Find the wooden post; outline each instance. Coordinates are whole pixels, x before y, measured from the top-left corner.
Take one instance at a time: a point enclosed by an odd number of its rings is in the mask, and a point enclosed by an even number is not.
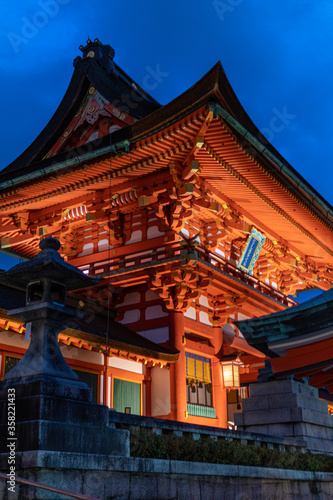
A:
[[[221,352],[223,340],[223,335],[221,327],[214,327],[214,338],[213,336],[212,341],[215,351],[215,356],[211,359],[212,376],[212,380],[213,404],[215,408],[216,413],[216,417],[218,420],[218,426],[221,427],[227,428],[227,392],[223,385],[222,368],[220,361],[221,357]]]
[[[171,418],[180,421],[186,421],[187,404],[186,389],[186,364],[185,355],[184,332],[184,316],[182,311],[174,311],[169,314],[170,323],[169,321],[170,341],[171,345],[180,352],[180,353],[177,363],[172,364],[171,377]]]

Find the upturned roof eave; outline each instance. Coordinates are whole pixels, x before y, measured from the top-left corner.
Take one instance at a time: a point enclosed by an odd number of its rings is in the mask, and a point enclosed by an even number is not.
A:
[[[263,136],[244,109],[233,89],[220,62],[219,62],[197,82],[182,94],[166,105],[131,126],[131,140],[142,140],[147,136],[155,134],[160,130],[183,118],[205,104],[211,104],[211,108],[215,115],[219,114],[228,124],[236,134],[239,140],[251,149],[253,155],[253,148],[257,151],[258,159],[264,162],[265,166],[273,166],[273,172],[281,179],[287,182],[289,188],[299,196],[310,202],[314,210],[318,212],[332,224],[333,220],[333,207],[299,174],[266,139],[264,144],[257,138]]]
[[[221,106],[217,105],[214,111],[223,118],[237,135],[242,143],[251,148],[251,154],[255,156],[255,150],[257,153],[257,158],[262,161],[264,160],[264,164],[274,166],[270,170],[281,180],[287,184],[288,188],[300,197],[305,199],[311,203],[313,209],[318,212],[327,219],[329,224],[332,225],[333,219],[333,208],[306,180],[278,153],[272,145],[263,144],[239,122]],[[258,135],[261,132],[257,129]]]
[[[61,332],[62,334],[90,342],[94,343],[98,342],[102,345],[107,344],[107,346],[122,351],[128,351],[133,354],[155,359],[161,361],[173,363],[177,361],[179,356],[179,352],[168,352],[166,348],[159,349],[157,345],[152,346],[150,341],[145,340],[145,342],[149,344],[149,347],[138,346],[132,343],[115,339],[111,337],[106,340],[105,335],[98,335],[87,332],[83,329],[77,328],[79,329],[66,329]]]
[[[278,341],[290,339],[294,341],[298,337],[302,337],[312,332],[321,332],[333,326],[333,314],[331,313],[333,305],[333,288],[310,300],[288,309],[257,318],[240,321],[235,321],[235,325],[239,328],[249,344],[267,354],[269,352],[272,354],[268,346]]]

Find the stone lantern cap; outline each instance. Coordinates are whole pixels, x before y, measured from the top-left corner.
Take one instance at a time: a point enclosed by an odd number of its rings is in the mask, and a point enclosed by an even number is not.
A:
[[[29,261],[19,263],[7,271],[0,273],[0,282],[8,286],[26,291],[29,283],[45,279],[60,283],[65,286],[66,290],[74,290],[84,288],[98,283],[99,279],[86,276],[83,272],[74,266],[65,262],[58,252],[60,248],[60,244],[58,240],[52,237],[42,239],[39,246],[41,250],[37,255]]]

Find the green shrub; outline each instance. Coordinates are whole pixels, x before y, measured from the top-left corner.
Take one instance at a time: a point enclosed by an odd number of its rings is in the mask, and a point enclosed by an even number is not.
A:
[[[257,447],[252,444],[245,445],[236,440],[230,441],[222,439],[214,440],[209,437],[203,437],[196,441],[190,436],[177,437],[174,433],[157,435],[147,428],[138,430],[131,430],[131,456],[137,457],[198,462],[252,466],[315,471],[333,472],[333,457],[325,455],[313,454],[309,452],[303,453],[299,451],[293,453],[264,447]]]

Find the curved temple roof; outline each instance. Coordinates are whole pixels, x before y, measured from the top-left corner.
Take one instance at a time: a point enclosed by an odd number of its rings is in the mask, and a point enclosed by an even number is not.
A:
[[[333,288],[307,301],[286,310],[260,317],[242,321],[235,322],[249,343],[266,354],[274,357],[283,354],[287,348],[297,347],[314,342],[333,335]],[[330,328],[331,332],[324,333]]]
[[[272,358],[271,363],[274,373],[279,377],[294,375],[298,378],[309,377],[309,382],[319,388],[326,387],[333,393],[333,288],[312,299],[287,310],[261,317],[248,320],[235,322],[249,344]]]
[[[0,172],[0,191],[6,186],[1,183],[11,180],[15,184],[26,181],[24,173],[41,171],[41,175],[45,175],[44,168],[59,161],[60,170],[64,155],[47,160],[43,160],[49,149],[64,130],[82,104],[84,97],[92,85],[102,96],[135,119],[135,123],[113,133],[103,141],[99,140],[91,142],[90,149],[103,154],[105,144],[114,144],[124,141],[137,141],[177,120],[203,105],[208,103],[215,104],[211,108],[215,116],[220,115],[234,131],[244,145],[254,157],[264,161],[266,167],[282,180],[301,197],[305,197],[323,215],[333,222],[333,208],[297,173],[260,132],[241,105],[228,80],[220,61],[194,85],[167,105],[162,106],[113,62],[114,50],[108,45],[103,45],[97,38],[94,42],[88,41],[85,47],[80,47],[83,53],[83,58],[77,57],[74,62],[74,74],[65,95],[53,117],[35,141],[13,162]],[[80,152],[76,155],[74,147],[72,158],[79,156]]]
[[[114,50],[108,45],[104,45],[96,38],[94,42],[88,40],[87,45],[79,47],[83,53],[83,57],[77,57],[74,61],[74,72],[68,88],[58,108],[48,124],[32,144],[14,161],[0,173],[0,178],[15,178],[22,171],[34,171],[38,168],[38,164],[48,153],[50,149],[86,104],[90,104],[95,95],[91,93],[93,88],[108,106],[103,109],[103,105],[97,107],[95,98],[92,105],[97,108],[90,113],[90,123],[94,121],[93,111],[114,119],[114,124],[121,126],[131,123],[151,113],[161,105],[123,71],[113,60]],[[33,168],[27,170],[27,165],[36,164]]]
[[[240,214],[246,226],[256,226],[266,237],[265,255],[283,270],[281,292],[289,294],[290,282],[295,286],[316,286],[319,281],[322,288],[328,289],[332,281],[330,271],[333,267],[333,209],[285,160],[260,133],[241,105],[219,63],[183,94],[164,106],[160,105],[123,72],[113,61],[113,50],[97,40],[82,47],[83,57],[76,60],[74,74],[65,96],[54,116],[32,145],[15,161],[0,173],[0,191],[3,222],[1,247],[29,257],[35,251],[31,244],[25,245],[25,238],[38,240],[37,230],[40,226],[38,212],[46,214],[45,225],[50,218],[49,213],[54,205],[63,212],[69,207],[78,207],[85,203],[93,205],[103,202],[96,194],[110,188],[110,181],[116,194],[119,186],[128,198],[141,187],[154,192],[156,182],[167,193],[170,186],[163,188],[163,182],[169,174],[172,161],[181,166],[186,180],[190,161],[193,156],[200,166],[196,179],[194,203],[199,207],[199,198],[205,196],[204,203],[217,202],[222,210],[232,210],[234,214]],[[31,234],[17,234],[17,224],[25,230],[28,225]],[[137,104],[129,110],[128,98]],[[81,265],[78,259],[71,255],[74,265]],[[211,216],[207,211],[206,220]]]

